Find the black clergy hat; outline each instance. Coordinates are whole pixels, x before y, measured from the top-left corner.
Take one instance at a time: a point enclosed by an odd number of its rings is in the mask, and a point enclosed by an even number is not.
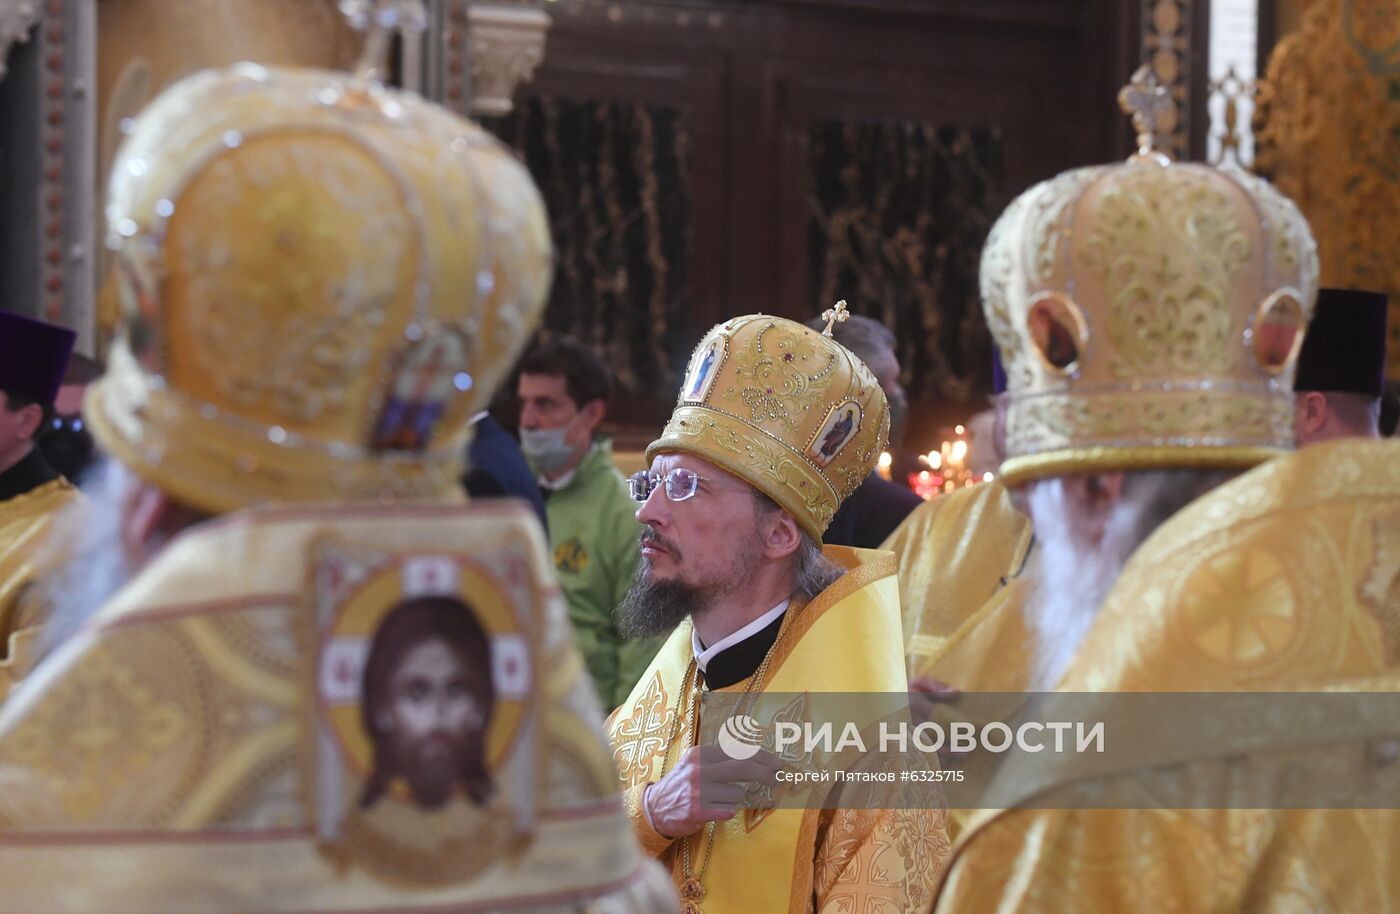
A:
[[[1379,397],[1383,389],[1386,338],[1387,296],[1379,292],[1338,289],[1320,289],[1315,312],[1309,325],[1300,351],[1294,391],[1347,392]]]
[[[0,310],[0,392],[46,405],[53,403],[64,377],[66,367],[77,336],[73,331],[16,314]]]

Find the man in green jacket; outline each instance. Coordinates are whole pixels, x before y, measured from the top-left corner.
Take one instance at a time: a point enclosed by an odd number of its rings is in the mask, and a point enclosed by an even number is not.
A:
[[[659,647],[661,640],[627,641],[614,625],[613,611],[628,590],[640,554],[638,540],[642,527],[635,519],[636,505],[628,495],[626,481],[612,463],[610,443],[597,437],[611,391],[610,371],[594,352],[574,339],[562,337],[536,345],[521,362],[517,392],[520,404],[520,444],[545,493],[548,533],[557,575],[566,598],[579,646],[607,712],[623,702]]]

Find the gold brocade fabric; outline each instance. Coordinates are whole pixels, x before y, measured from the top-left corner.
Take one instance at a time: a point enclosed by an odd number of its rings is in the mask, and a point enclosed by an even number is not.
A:
[[[929,660],[942,654],[949,639],[1019,572],[1032,542],[1030,520],[1013,506],[1006,488],[999,480],[951,492],[926,502],[909,515],[880,548],[896,553],[909,676],[931,676],[961,688],[965,687],[957,680],[943,680],[931,670]]]
[[[1271,461],[1201,497],[1164,523],[1132,556],[1061,683],[1063,692],[1357,691],[1396,691],[1400,677],[1400,443],[1347,440],[1323,444]],[[1183,748],[1169,764],[1147,751],[1112,770],[1092,771],[1089,756],[1069,756],[1033,796],[1039,806],[1082,789],[1127,790],[1192,782],[1245,809],[1026,810],[979,813],[960,837],[935,909],[939,912],[1123,911],[1143,908],[1179,912],[1400,912],[1400,812],[1392,810],[1267,809],[1267,785],[1285,782],[1294,746],[1280,744],[1241,754],[1207,744]],[[1360,734],[1334,747],[1340,761],[1391,778],[1393,765]]]
[[[719,826],[703,884],[705,895],[700,907],[707,914],[781,914],[926,911],[948,850],[945,813],[940,809],[876,810],[782,809],[744,812]],[[834,585],[807,605],[790,607],[771,660],[764,692],[899,692],[907,688],[900,651],[899,612],[893,557],[884,552],[828,546],[826,554],[850,569]],[[639,800],[647,783],[657,781],[683,748],[667,744],[675,714],[681,712],[683,677],[692,657],[691,624],[686,621],[667,641],[627,702],[610,718],[609,729],[633,824],[645,848],[669,868],[678,886],[681,880],[680,845],[656,833],[647,822]],[[747,680],[723,690],[743,693]]]
[[[0,664],[0,700],[24,674],[33,658],[25,657],[25,637],[20,636],[20,628],[28,624],[21,609],[21,596],[34,577],[36,557],[55,516],[77,496],[77,491],[67,480],[59,478],[24,494],[0,503],[0,653],[5,658]]]
[[[1022,609],[1025,581],[1021,575],[1034,542],[1029,518],[1014,507],[1006,487],[998,480],[944,494],[917,508],[882,546],[897,554],[909,678],[927,677],[965,692],[1020,692],[1028,686],[1030,655]],[[950,836],[955,840],[973,810],[949,809]],[[956,701],[937,708],[936,719],[942,723],[961,718]]]
[[[1023,613],[1026,585],[1025,578],[1018,577],[1011,580],[972,614],[932,654],[911,659],[910,675],[926,676],[967,693],[1013,693],[1026,691],[1030,686],[1031,644]],[[954,721],[968,720],[979,726],[988,721],[975,719],[964,712],[957,701],[935,704],[929,718],[945,726]],[[955,842],[978,809],[949,807],[949,836]],[[982,763],[975,757],[953,763],[960,767]]]
[[[207,522],[180,534],[0,708],[0,910],[8,914],[115,912],[220,914],[425,911],[656,912],[677,904],[665,874],[641,856],[621,804],[596,702],[575,648],[537,525],[528,511],[512,507],[368,506],[259,509]],[[453,640],[460,625],[486,653],[478,666],[459,666],[475,703],[455,744],[478,747],[486,785],[433,802],[400,775],[377,780],[382,765],[409,765],[413,754],[381,752],[380,740],[409,732],[403,704],[413,691],[376,693],[377,651],[396,638],[401,647],[391,684],[405,674],[436,682],[422,646],[443,643],[463,664],[473,641]],[[405,641],[397,622],[425,609],[441,613],[425,640]]]
[[[1010,580],[960,625],[935,652],[919,659],[917,666],[911,667],[911,674],[927,676],[965,692],[1017,692],[1027,690],[1030,681],[1031,645],[1023,614],[1027,583],[1023,576]]]

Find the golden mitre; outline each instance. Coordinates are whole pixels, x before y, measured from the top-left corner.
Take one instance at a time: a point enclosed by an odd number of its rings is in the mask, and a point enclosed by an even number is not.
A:
[[[818,543],[838,506],[873,470],[888,438],[890,416],[884,393],[863,362],[829,336],[831,323],[846,320],[846,304],[842,302],[824,314],[829,328],[823,333],[783,318],[758,314],[736,317],[709,330],[692,355],[675,410],[661,437],[649,445],[645,456],[649,462],[658,454],[681,452],[696,455],[741,478],[774,500]]]
[[[1119,96],[1139,132],[1139,152],[1126,163],[1077,169],[1035,186],[1014,201],[994,226],[982,255],[981,286],[987,320],[1002,354],[1008,378],[1004,480],[1010,484],[1068,472],[1187,466],[1246,467],[1293,447],[1292,384],[1298,350],[1315,301],[1318,278],[1316,246],[1309,227],[1295,205],[1261,178],[1198,164],[1174,163],[1153,148],[1154,119],[1169,100],[1145,67]]]
[[[85,411],[100,446],[161,488],[201,510],[222,512],[264,502],[456,498],[470,425],[533,328],[547,293],[553,258],[543,204],[526,170],[505,147],[477,126],[421,98],[380,84],[372,60],[354,74],[242,64],[194,75],[168,89],[136,119],[115,161],[107,205],[109,240],[119,276],[124,324],[109,357],[109,373],[91,392]]]

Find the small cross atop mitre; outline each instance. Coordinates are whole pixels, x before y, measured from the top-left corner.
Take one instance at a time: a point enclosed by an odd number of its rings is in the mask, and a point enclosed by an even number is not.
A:
[[[1173,111],[1175,104],[1167,87],[1161,85],[1151,67],[1144,63],[1134,74],[1130,82],[1119,91],[1118,100],[1123,113],[1132,115],[1133,126],[1137,132],[1138,153],[1143,156],[1158,155],[1156,147],[1157,137],[1163,118]]]
[[[392,30],[397,29],[406,29],[418,32],[426,29],[428,15],[424,0],[339,0],[338,9],[354,29],[361,31],[376,27]]]
[[[360,78],[382,81],[387,69],[390,49],[394,33],[421,33],[427,30],[429,18],[425,0],[339,0],[338,7],[342,15],[353,29],[367,33],[355,71]]]
[[[851,317],[847,309],[847,304],[845,300],[839,300],[834,307],[823,312],[821,316],[828,324],[821,334],[829,339],[833,336],[832,332],[833,326],[837,323],[843,323]]]

